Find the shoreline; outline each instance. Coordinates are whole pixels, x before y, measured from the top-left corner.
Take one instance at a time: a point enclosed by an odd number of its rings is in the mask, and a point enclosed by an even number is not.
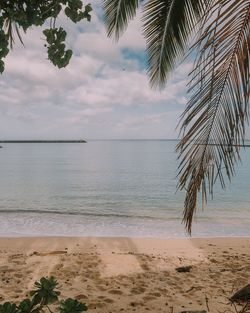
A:
[[[82,237],[86,236],[103,237],[115,237],[170,238],[189,238],[179,215],[179,219],[172,219],[168,220],[162,219],[155,220],[153,219],[115,217],[110,216],[80,215],[68,215],[60,214],[60,216],[53,214],[46,214],[42,215],[31,212],[27,212],[20,214],[10,214],[7,210],[0,214],[2,219],[0,233],[0,237],[37,237],[45,235],[51,237],[55,236],[72,237]],[[194,224],[192,234],[193,238],[230,237],[246,237],[250,236],[250,221],[247,215],[247,219],[230,218],[232,219],[197,219]]]
[[[170,238],[95,237],[44,236],[42,237],[0,237],[0,244],[0,303],[7,301],[18,301],[24,298],[27,291],[32,289],[34,282],[44,276],[55,276],[59,283],[61,292],[63,297],[73,297],[87,304],[90,312],[153,312],[179,312],[187,310],[207,310],[205,295],[211,312],[224,311],[231,308],[228,304],[228,298],[238,289],[249,283],[250,279],[250,237],[183,238]],[[182,266],[191,266],[190,272],[178,273],[176,268]],[[18,287],[22,281],[22,288]]]
[[[60,238],[67,239],[67,238],[74,239],[84,239],[88,238],[89,239],[93,238],[102,240],[103,239],[119,239],[144,240],[142,239],[151,240],[166,240],[164,241],[173,240],[215,240],[219,240],[226,239],[224,240],[237,239],[250,239],[250,235],[232,235],[228,236],[222,235],[212,236],[208,235],[200,236],[188,236],[190,235],[182,236],[168,236],[170,237],[144,235],[140,236],[129,236],[123,235],[119,236],[115,235],[89,235],[91,236],[85,235],[47,235],[42,235],[36,234],[38,235],[30,234],[13,235],[7,234],[6,236],[0,233],[0,247],[2,240],[11,239],[17,239],[15,240],[24,239],[42,239],[40,240],[47,239],[62,239]],[[250,251],[250,246],[249,249]]]

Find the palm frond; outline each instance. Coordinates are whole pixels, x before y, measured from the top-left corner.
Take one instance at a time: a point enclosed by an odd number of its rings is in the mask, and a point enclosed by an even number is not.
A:
[[[6,18],[4,26],[5,32],[8,38],[11,50],[12,48],[13,50],[14,41],[15,43],[14,38],[13,30],[12,23],[12,22],[11,18],[7,19]]]
[[[200,190],[202,194],[203,204],[206,200],[207,193],[212,193],[215,182],[218,178],[224,189],[226,176],[230,181],[234,173],[234,167],[239,159],[240,144],[244,144],[245,126],[249,116],[250,72],[249,68],[250,56],[250,0],[231,1],[227,0],[216,0],[210,10],[217,12],[217,16],[212,15],[204,27],[201,35],[195,46],[198,50],[199,57],[196,62],[192,75],[190,89],[192,96],[182,117],[182,126],[183,136],[177,147],[181,160],[179,168],[179,188],[187,190],[184,207],[184,221],[187,229],[190,234],[192,223],[197,204],[197,197]]]
[[[151,85],[155,87],[163,87],[167,80],[169,74],[175,66],[177,61],[183,56],[186,51],[189,39],[194,30],[197,23],[204,14],[210,0],[148,0],[145,5],[143,10],[144,34],[146,39],[149,58],[148,64],[149,62],[148,72]]]
[[[20,42],[24,45],[20,32],[18,24],[10,18],[6,18],[5,20],[4,27],[5,32],[8,37],[9,43],[10,43],[10,47],[12,50],[15,42],[15,36],[14,31],[15,31],[18,37]]]
[[[129,21],[135,17],[137,8],[139,4],[139,0],[104,0],[103,4],[105,16],[105,23],[107,28],[107,32],[109,37],[113,36],[118,40],[121,35],[126,29]]]

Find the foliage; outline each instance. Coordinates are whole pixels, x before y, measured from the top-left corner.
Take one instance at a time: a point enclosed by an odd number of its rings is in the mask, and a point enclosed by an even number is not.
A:
[[[154,88],[158,86],[163,87],[167,81],[169,72],[173,69],[177,58],[183,56],[191,33],[197,23],[201,18],[205,11],[204,1],[190,0],[151,0],[143,2],[141,7],[142,15],[143,33],[146,39],[148,56],[148,70],[151,84]],[[104,0],[105,21],[107,29],[108,36],[114,36],[117,40],[126,29],[130,20],[134,18],[139,8],[140,0]]]
[[[72,50],[67,50],[65,45],[66,33],[62,27],[56,27],[56,20],[60,13],[65,14],[72,22],[77,23],[84,19],[91,20],[91,16],[90,13],[92,9],[90,4],[83,6],[83,1],[79,0],[24,0],[22,1],[17,0],[13,1],[0,1],[0,72],[4,72],[4,63],[3,59],[8,55],[9,51],[13,46],[15,38],[15,33],[21,42],[23,43],[20,30],[26,31],[33,26],[41,26],[46,25],[46,29],[43,32],[47,41],[47,50],[49,60],[56,66],[60,68],[66,66],[69,62],[72,55]],[[50,28],[47,28],[48,23]]]
[[[57,310],[61,313],[80,313],[88,310],[88,309],[85,303],[82,303],[75,299],[67,298],[69,299],[59,301],[60,292],[57,290],[58,284],[53,276],[48,278],[42,277],[39,281],[35,282],[35,289],[30,292],[31,298],[24,299],[18,304],[7,302],[0,304],[0,313],[43,313],[46,307],[50,313],[53,313],[48,305],[58,302],[59,304]]]
[[[87,311],[87,308],[85,304],[81,303],[74,299],[69,298],[64,301],[61,302],[60,307],[60,313],[79,313],[83,311]]]
[[[35,282],[35,287],[37,287],[37,288],[31,291],[29,295],[33,296],[34,303],[39,303],[39,302],[45,305],[58,301],[58,297],[60,294],[60,292],[54,289],[57,288],[58,284],[54,277],[50,277],[49,279],[42,277],[39,282]]]
[[[21,301],[18,307],[18,313],[38,313],[40,312],[39,307],[36,307],[35,304],[35,298],[32,302],[30,299],[23,299],[25,300]],[[39,302],[36,303],[39,304]]]
[[[179,60],[189,53],[197,55],[193,69],[190,73],[190,80],[189,87],[190,99],[182,116],[181,133],[181,139],[177,146],[180,161],[179,172],[179,188],[186,191],[186,196],[184,206],[184,221],[187,229],[190,234],[192,223],[197,204],[197,198],[200,191],[202,191],[202,206],[206,203],[208,193],[213,195],[213,187],[218,179],[224,189],[226,176],[231,181],[239,156],[240,146],[244,146],[245,128],[249,118],[250,77],[250,55],[249,51],[250,39],[250,0],[150,0],[143,2],[139,7],[139,0],[104,0],[104,7],[106,18],[107,34],[117,39],[127,27],[129,20],[135,17],[137,9],[142,8],[142,14],[143,32],[147,42],[148,60],[148,72],[152,86],[161,87],[165,86],[170,73],[175,67]]]
[[[17,312],[17,308],[16,304],[7,302],[2,305],[0,305],[0,313],[15,313]]]

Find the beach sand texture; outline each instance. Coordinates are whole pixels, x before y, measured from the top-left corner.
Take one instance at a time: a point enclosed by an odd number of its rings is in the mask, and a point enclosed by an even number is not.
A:
[[[228,298],[237,290],[250,282],[250,238],[162,239],[140,238],[106,238],[86,237],[82,238],[68,237],[43,237],[39,238],[0,238],[0,302],[11,301],[18,301],[24,298],[28,291],[32,289],[34,282],[44,276],[55,276],[59,283],[62,297],[73,297],[87,304],[90,312],[172,312],[176,313],[188,310],[204,310],[208,312],[223,312],[232,308],[229,303]],[[190,272],[178,273],[175,268],[182,266],[192,266]]]

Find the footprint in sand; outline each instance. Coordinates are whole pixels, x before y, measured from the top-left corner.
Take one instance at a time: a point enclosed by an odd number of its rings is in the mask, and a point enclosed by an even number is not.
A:
[[[167,295],[168,294],[168,290],[164,288],[158,288],[159,292],[163,295]]]
[[[121,295],[124,293],[120,290],[114,289],[112,289],[108,291],[108,293],[116,295]]]
[[[139,287],[135,288],[137,287],[133,288],[130,290],[130,293],[134,295],[138,295],[143,293],[147,290],[145,288],[141,287]]]
[[[56,264],[54,267],[54,270],[61,270],[64,266],[64,264],[62,263],[58,263],[60,264]]]
[[[144,296],[143,299],[145,302],[150,301],[156,300],[158,298],[154,296],[146,295],[148,296]]]
[[[18,290],[14,290],[15,294],[22,294],[23,292],[23,290],[16,289]]]
[[[161,293],[157,292],[153,292],[148,294],[151,296],[157,297],[161,297]]]
[[[88,299],[88,296],[84,294],[80,294],[75,297],[77,300],[84,300]]]
[[[15,255],[10,255],[9,258],[11,259],[22,258],[25,256],[22,254],[13,254]]]
[[[105,298],[104,300],[103,298],[103,301],[109,304],[116,302],[114,300],[109,298]]]
[[[141,302],[132,302],[131,301],[130,306],[135,307],[139,306],[143,306],[145,305]]]
[[[145,271],[149,271],[150,269],[151,268],[147,265],[149,264],[143,263],[139,265],[141,266],[141,268]]]
[[[89,309],[93,309],[102,308],[106,306],[106,303],[100,302],[92,302],[94,303],[89,303],[88,306]]]
[[[106,291],[108,289],[102,286],[98,286],[98,289],[101,291]]]
[[[102,302],[103,301],[107,303],[111,303],[110,304],[115,302],[113,299],[107,298],[104,296],[98,296],[98,300],[99,298]]]

